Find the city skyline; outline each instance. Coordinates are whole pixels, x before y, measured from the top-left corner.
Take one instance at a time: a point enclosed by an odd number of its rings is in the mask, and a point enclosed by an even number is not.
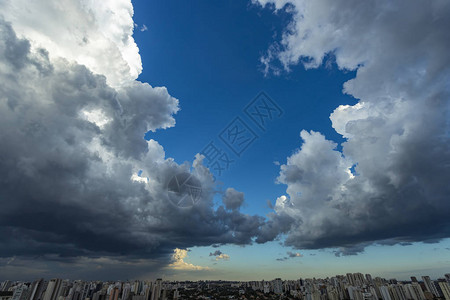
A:
[[[241,0],[188,1],[166,0],[50,0],[46,1],[0,0],[0,221],[0,279],[67,278],[73,279],[142,278],[240,280],[323,278],[361,270],[379,277],[404,279],[425,274],[434,280],[450,271],[450,51],[450,1],[405,0]]]
[[[330,276],[323,277],[309,276],[303,276],[300,274],[295,278],[285,278],[275,275],[271,278],[253,279],[248,280],[228,279],[206,279],[208,278],[200,279],[172,279],[162,276],[155,275],[155,278],[127,278],[129,279],[115,278],[102,279],[96,278],[79,278],[75,277],[71,278],[69,273],[67,277],[61,277],[57,276],[51,277],[40,276],[23,279],[15,279],[13,278],[0,280],[0,285],[8,282],[12,284],[29,283],[38,280],[44,280],[48,281],[58,279],[58,280],[92,282],[115,282],[152,281],[161,280],[165,282],[209,282],[207,281],[216,282],[222,281],[225,282],[258,282],[271,281],[279,278],[284,281],[291,281],[301,279],[315,279],[320,280],[343,276],[348,276],[348,274],[359,274],[363,275],[366,281],[368,275],[372,278],[379,278],[387,281],[392,280],[396,280],[400,282],[421,282],[425,284],[426,278],[433,281],[445,280],[449,283],[450,273],[441,274],[435,277],[430,277],[429,275],[411,274],[407,275],[403,279],[392,276],[390,277],[380,276],[376,274],[356,272],[346,272],[348,273],[334,274]]]
[[[200,281],[169,281],[161,279],[150,280],[112,280],[104,282],[100,281],[67,280],[56,278],[46,280],[41,278],[32,282],[24,282],[7,280],[0,283],[0,296],[2,300],[81,300],[85,299],[100,300],[152,300],[216,298],[225,299],[281,299],[320,299],[383,300],[410,299],[414,300],[437,299],[450,300],[450,272],[438,280],[431,280],[429,276],[422,276],[420,281],[414,275],[407,281],[399,281],[394,278],[389,279],[374,277],[370,274],[354,273],[348,273],[344,275],[337,275],[330,278],[310,278],[291,280],[284,280],[278,277],[272,280],[252,281],[216,281],[212,280]]]

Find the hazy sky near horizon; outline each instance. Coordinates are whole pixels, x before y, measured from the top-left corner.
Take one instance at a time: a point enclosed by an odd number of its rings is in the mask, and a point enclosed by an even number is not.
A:
[[[0,279],[31,279],[42,277],[101,279],[153,278],[184,279],[270,280],[274,278],[325,277],[352,271],[400,279],[424,275],[438,278],[450,269],[450,100],[450,31],[450,3],[446,1],[341,1],[331,0],[177,1],[111,0],[105,1],[69,0],[32,3],[22,0],[0,0],[0,153]],[[176,195],[171,188],[187,174],[191,187]],[[194,200],[187,205],[173,202]]]

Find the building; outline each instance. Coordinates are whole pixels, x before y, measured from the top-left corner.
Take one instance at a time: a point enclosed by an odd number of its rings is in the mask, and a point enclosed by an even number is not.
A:
[[[277,279],[273,280],[273,290],[275,294],[282,294],[283,292],[283,284],[281,279],[279,278],[275,278]]]
[[[398,284],[394,284],[396,285],[392,285],[390,291],[391,291],[391,295],[393,295],[394,300],[407,300],[406,294],[404,289],[402,285]]]
[[[45,291],[45,293],[43,299],[44,300],[57,300],[61,286],[62,279],[53,279],[51,280],[50,280]]]
[[[438,283],[443,295],[443,296],[446,300],[450,300],[450,286],[448,282],[440,282]],[[446,275],[448,275],[447,273]]]
[[[422,276],[423,281],[427,290],[428,291],[434,295],[434,296],[439,297],[439,293],[436,287],[432,281],[431,280],[429,276]]]
[[[382,286],[381,285],[380,290],[382,297],[383,300],[394,300],[391,297],[391,296],[389,292],[389,288],[386,286]]]
[[[41,277],[41,279],[34,281],[31,286],[30,289],[28,297],[28,300],[38,300],[39,298],[42,294],[45,288],[44,285],[44,281]]]
[[[418,283],[416,282],[411,283],[413,284],[407,284],[404,286],[407,299],[418,300],[426,299],[425,298],[422,289]]]
[[[22,284],[15,288],[12,298],[10,299],[12,300],[26,300],[28,296],[28,286],[24,284]]]
[[[162,288],[162,280],[160,277],[159,280],[158,278],[153,286],[151,297],[151,300],[159,300],[161,296]]]
[[[109,300],[118,300],[120,291],[119,288],[116,287],[112,289],[109,297]]]
[[[8,280],[4,282],[0,285],[0,291],[8,291],[12,284],[10,280]]]

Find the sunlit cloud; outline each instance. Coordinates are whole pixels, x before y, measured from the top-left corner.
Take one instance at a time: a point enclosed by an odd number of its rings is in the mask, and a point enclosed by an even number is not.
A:
[[[172,256],[173,263],[169,264],[169,268],[177,270],[193,271],[204,270],[210,270],[210,268],[209,267],[197,266],[193,264],[185,262],[184,259],[188,258],[187,257],[188,251],[189,250],[176,248]]]

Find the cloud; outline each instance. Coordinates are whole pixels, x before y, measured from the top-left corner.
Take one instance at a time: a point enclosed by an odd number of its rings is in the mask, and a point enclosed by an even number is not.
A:
[[[303,255],[297,252],[292,252],[288,251],[287,254],[290,258],[303,257]]]
[[[11,23],[18,35],[29,39],[34,46],[50,50],[50,57],[62,57],[86,66],[94,73],[106,76],[108,84],[116,87],[128,84],[136,79],[142,70],[142,65],[139,50],[132,36],[134,27],[133,16],[133,7],[131,1],[121,0],[112,0],[99,2],[93,1],[73,1],[69,0],[57,1],[46,1],[42,3],[30,2],[23,0],[0,0],[5,20]]]
[[[269,9],[287,10],[293,17],[281,40],[271,47],[265,61],[271,64],[278,60],[288,72],[293,65],[302,64],[306,69],[321,67],[325,56],[334,56],[338,69],[356,70],[356,77],[344,84],[344,92],[356,98],[359,102],[354,105],[343,105],[336,108],[330,117],[333,128],[345,138],[341,152],[337,150],[337,145],[318,132],[302,130],[301,135],[303,143],[280,168],[279,183],[287,185],[286,194],[279,198],[257,241],[262,242],[275,238],[279,233],[287,233],[286,245],[302,249],[337,247],[339,255],[354,254],[363,251],[364,247],[373,243],[387,244],[435,241],[450,236],[450,204],[448,200],[450,172],[450,107],[448,83],[450,79],[450,33],[444,29],[450,26],[450,4],[446,1],[423,2],[419,1],[337,1],[331,0],[309,1],[304,0],[284,1],[259,0],[260,5],[273,4]]]
[[[345,256],[352,256],[357,255],[360,253],[364,252],[365,247],[369,246],[371,244],[369,243],[359,243],[359,244],[343,247],[339,247],[338,249],[333,251],[333,252],[336,257]],[[403,245],[403,243],[399,243],[397,244]]]
[[[143,24],[140,29],[141,32],[144,32],[148,30],[148,27],[144,24]]]
[[[230,256],[226,254],[223,253],[217,256],[216,257],[215,259],[216,261],[221,260],[229,260],[230,258]]]
[[[219,250],[214,251],[216,252],[212,252],[208,255],[211,256],[218,256],[222,254],[224,254]]]
[[[222,198],[222,201],[225,205],[226,209],[231,210],[237,210],[240,208],[244,201],[244,193],[236,191],[234,188],[228,188]]]
[[[12,263],[16,258],[15,256],[11,257],[6,263],[6,265],[8,265]]]
[[[303,257],[303,255],[297,252],[293,252],[289,251],[285,254],[287,254],[287,256],[280,258],[275,259],[278,261],[285,261],[292,258]]]
[[[89,272],[88,260],[98,257],[120,260],[123,273],[129,274],[127,260],[145,260],[155,268],[170,263],[170,255],[175,248],[231,243],[240,245],[251,244],[265,218],[225,210],[222,206],[215,210],[213,200],[215,189],[212,175],[202,162],[204,158],[199,154],[193,162],[179,165],[165,155],[163,148],[156,140],[143,140],[144,133],[175,126],[174,114],[178,111],[178,100],[170,95],[165,87],[156,87],[134,80],[139,68],[133,68],[140,60],[133,55],[134,44],[124,23],[132,14],[126,2],[123,7],[114,1],[106,2],[96,11],[88,5],[81,8],[79,2],[64,1],[60,15],[51,16],[59,5],[51,1],[45,3],[41,21],[38,17],[41,7],[27,19],[28,10],[16,11],[23,3],[2,1],[7,22],[0,17],[0,141],[0,198],[2,202],[0,213],[0,235],[8,238],[0,240],[0,257],[16,257],[15,262],[29,260],[28,270],[40,268],[48,258],[56,256],[66,261],[85,267],[85,272]],[[167,183],[174,175],[188,171],[202,184],[202,194],[198,204],[189,209],[180,209],[172,204],[167,193]],[[78,45],[76,40],[60,40],[76,38],[79,30],[84,30],[87,38],[98,37],[94,46]],[[1,272],[4,278],[16,273],[9,264],[8,272]],[[95,273],[103,278],[110,276],[106,268]],[[120,28],[122,40],[116,40]],[[106,65],[99,56],[109,59]],[[40,257],[33,266],[33,257]],[[52,264],[54,270],[64,271]],[[116,23],[111,21],[123,17]],[[102,6],[111,5],[109,10]]]
[[[124,277],[127,278],[136,278],[145,279],[151,277],[155,278],[161,275],[160,271],[166,262],[161,263],[158,259],[152,259],[134,258],[118,256],[114,257],[75,257],[69,258],[56,255],[44,255],[46,256],[23,257],[17,257],[9,264],[1,265],[5,259],[0,258],[0,264],[2,267],[2,278],[26,278],[31,281],[43,277],[48,278],[53,277],[73,279],[84,278],[87,280],[98,280],[98,278],[105,278],[113,280]]]
[[[226,254],[219,250],[214,251],[216,252],[212,252],[208,255],[211,256],[215,256],[215,259],[216,261],[221,260],[229,260],[230,256]]]
[[[188,251],[184,249],[180,249],[176,248],[172,256],[173,263],[169,264],[169,268],[177,270],[188,271],[190,271],[209,270],[211,268],[207,267],[198,266],[185,262],[184,260],[187,256]]]

